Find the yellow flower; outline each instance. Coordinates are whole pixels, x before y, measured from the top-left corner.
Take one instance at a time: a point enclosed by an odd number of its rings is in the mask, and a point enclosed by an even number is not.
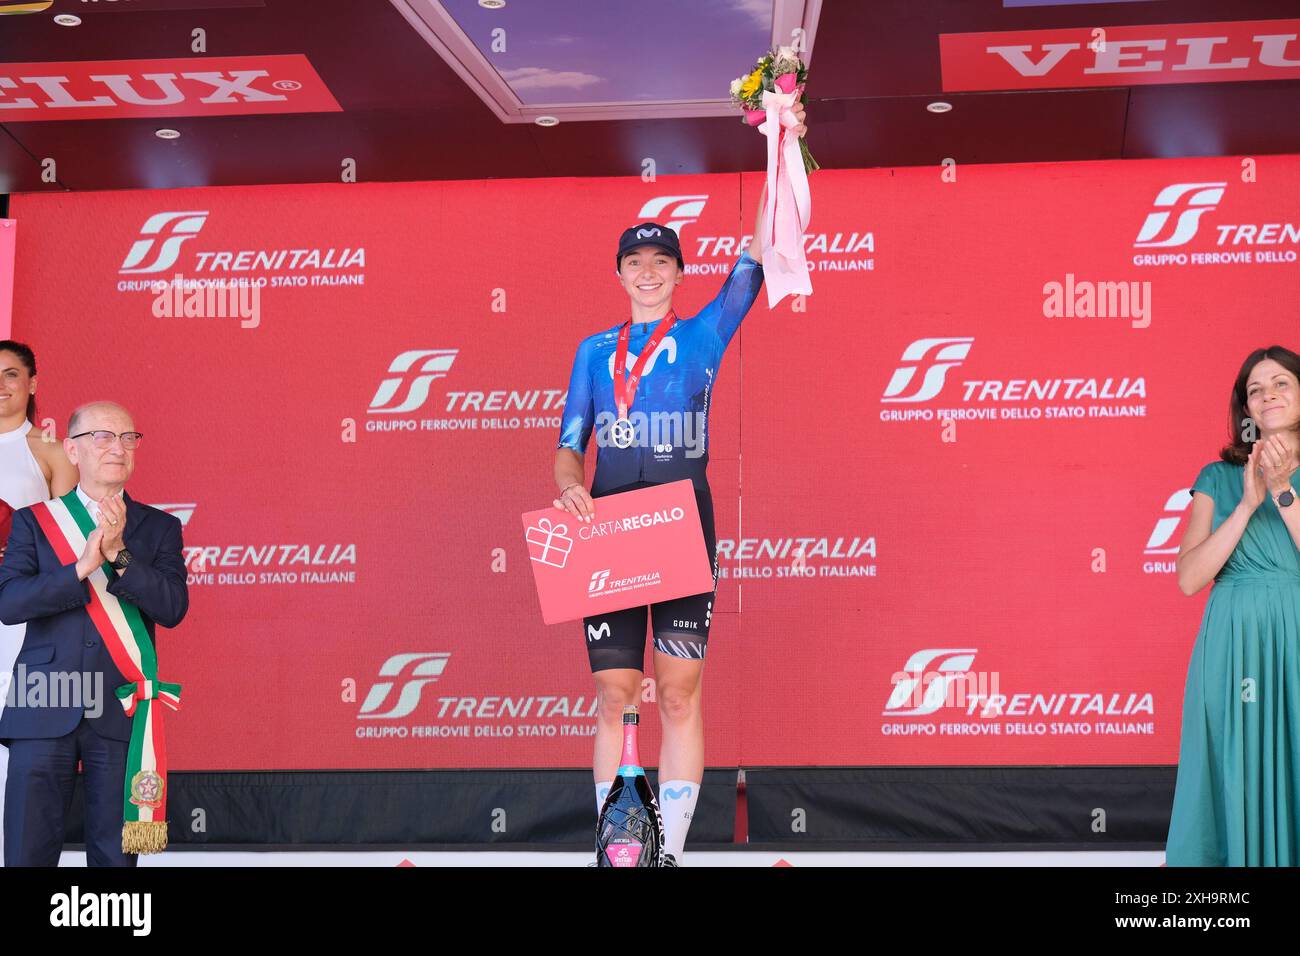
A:
[[[762,88],[762,70],[756,70],[745,79],[741,87],[741,94],[744,98],[748,98],[757,92]]]

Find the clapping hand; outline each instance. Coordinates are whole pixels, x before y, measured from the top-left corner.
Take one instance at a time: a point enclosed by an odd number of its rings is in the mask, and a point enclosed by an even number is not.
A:
[[[1287,441],[1279,435],[1275,434],[1266,439],[1262,439],[1256,443],[1256,448],[1260,449],[1260,464],[1263,476],[1263,482],[1270,494],[1277,495],[1291,489],[1291,478],[1300,464],[1297,460],[1296,454]]]
[[[95,528],[88,537],[85,548],[76,565],[78,580],[84,580],[92,574],[105,560],[101,547],[103,534],[101,528]]]
[[[115,497],[107,496],[99,501],[99,529],[102,533],[101,548],[106,559],[112,561],[117,557],[117,553],[124,547],[123,537],[126,526],[126,511],[124,501]]]

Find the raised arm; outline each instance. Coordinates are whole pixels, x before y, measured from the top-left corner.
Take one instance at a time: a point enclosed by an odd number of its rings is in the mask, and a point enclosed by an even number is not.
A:
[[[760,194],[754,228],[751,234],[751,241],[747,250],[749,257],[761,263],[761,243],[759,239],[762,224],[764,203],[766,199],[767,187],[765,182],[764,187]],[[805,136],[807,131],[805,120],[805,107],[800,103],[795,105],[794,112],[799,124],[788,131],[785,135]]]
[[[1193,498],[1187,530],[1184,534],[1176,564],[1178,585],[1184,594],[1191,596],[1211,582],[1230,558],[1254,513],[1264,498],[1264,484],[1256,472],[1259,449],[1257,442],[1246,464],[1243,474],[1243,493],[1232,513],[1212,532],[1215,500],[1207,491],[1215,490],[1215,485],[1209,476],[1214,465],[1206,466],[1193,485]]]
[[[1184,534],[1176,564],[1179,589],[1187,596],[1194,595],[1212,581],[1231,555],[1242,535],[1254,509],[1245,504],[1239,505],[1223,523],[1211,534],[1212,521],[1215,503],[1209,495],[1199,491],[1194,494],[1187,528]]]
[[[767,186],[765,182],[761,191],[755,222],[747,252],[751,259],[761,262],[761,243],[759,237],[763,219],[763,212],[767,191]]]
[[[761,263],[743,252],[737,259],[717,295],[701,312],[697,320],[713,328],[725,349],[758,295],[763,282],[763,269]]]

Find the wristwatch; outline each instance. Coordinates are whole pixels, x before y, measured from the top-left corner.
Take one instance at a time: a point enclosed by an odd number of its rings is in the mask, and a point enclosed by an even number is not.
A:
[[[1276,500],[1276,504],[1280,507],[1289,507],[1296,499],[1296,497],[1290,489],[1288,489],[1279,495]]]
[[[111,562],[111,566],[116,569],[121,570],[125,569],[131,562],[133,555],[124,547],[121,548],[115,560]]]

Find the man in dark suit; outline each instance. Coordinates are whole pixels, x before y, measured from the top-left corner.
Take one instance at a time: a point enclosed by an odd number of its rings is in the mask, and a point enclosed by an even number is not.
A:
[[[15,665],[9,703],[0,714],[0,743],[10,748],[4,812],[4,865],[57,866],[64,841],[64,820],[71,801],[78,759],[84,769],[86,862],[92,866],[134,866],[138,857],[122,850],[124,782],[132,723],[113,693],[126,682],[89,613],[92,574],[107,561],[116,571],[105,590],[137,608],[152,642],[156,623],[175,628],[187,613],[188,599],[180,520],[173,515],[134,501],[123,488],[132,475],[140,437],[127,410],[112,402],[94,402],[75,410],[63,447],[80,474],[75,493],[95,524],[78,559],[61,561],[48,535],[48,512],[34,513],[42,504],[16,511],[0,571],[0,622],[27,623],[25,639]],[[43,685],[45,695],[24,700],[26,690]],[[80,699],[66,691],[80,688]]]

